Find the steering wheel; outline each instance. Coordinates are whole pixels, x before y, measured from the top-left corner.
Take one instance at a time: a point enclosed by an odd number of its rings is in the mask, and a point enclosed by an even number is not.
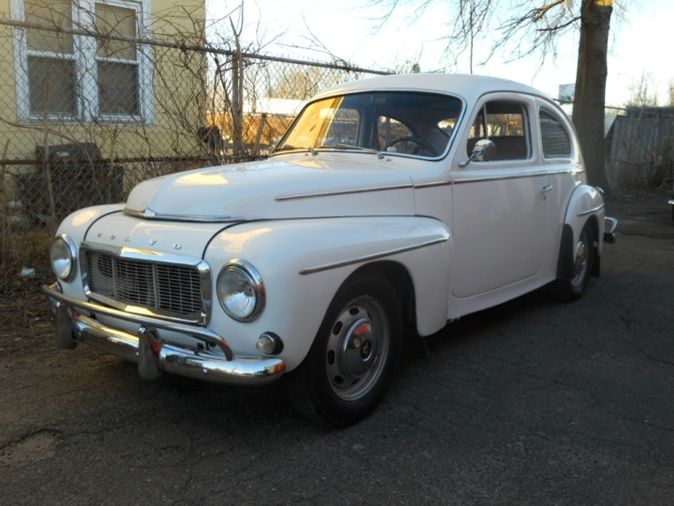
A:
[[[430,152],[432,156],[436,157],[440,155],[433,146],[426,142],[413,136],[404,136],[392,140],[385,146],[384,151],[388,151],[388,148],[398,143],[405,142],[411,142],[417,145],[416,150],[411,154],[417,154],[423,148]]]

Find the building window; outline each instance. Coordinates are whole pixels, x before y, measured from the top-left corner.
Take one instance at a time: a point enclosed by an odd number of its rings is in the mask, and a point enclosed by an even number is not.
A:
[[[135,40],[144,36],[147,30],[148,16],[144,9],[148,0],[78,0],[13,0],[13,18],[25,21],[28,26],[40,25],[48,29],[29,28],[15,28],[15,64],[18,114],[22,120],[147,121],[151,121],[151,75],[149,62],[148,47],[137,44]],[[92,32],[116,37],[112,38],[85,35],[80,32]]]
[[[139,81],[139,52],[134,44],[122,41],[107,39],[98,39],[96,57],[99,110],[102,115],[140,115]],[[114,33],[129,39],[137,39],[137,25],[138,13],[135,9],[100,3],[95,3],[96,31],[100,33]]]
[[[28,81],[29,108],[31,115],[41,115],[52,113],[71,116],[76,115],[76,99],[75,86],[76,80],[73,35],[56,31],[51,32],[32,29],[26,30],[25,43],[26,66]],[[69,0],[55,0],[48,6],[35,4],[26,2],[25,16],[27,21],[52,26],[57,30],[72,29],[72,8]]]

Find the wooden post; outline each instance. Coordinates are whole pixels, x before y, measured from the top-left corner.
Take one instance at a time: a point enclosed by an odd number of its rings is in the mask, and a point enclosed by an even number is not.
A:
[[[6,166],[5,162],[7,158],[7,154],[10,141],[8,139],[5,144],[2,157],[2,161],[0,163],[0,194],[2,194],[2,227],[1,262],[1,268],[5,275],[5,279],[7,279],[6,270],[5,266],[6,266],[8,242],[7,233],[8,235],[8,200],[6,186]]]
[[[47,185],[47,192],[50,215],[51,217],[49,225],[52,227],[57,227],[57,216],[52,177],[49,165],[49,161],[50,151],[48,143],[48,131],[45,125],[43,140],[44,151],[43,154],[43,169],[44,175]]]
[[[244,153],[243,132],[243,62],[238,37],[236,39],[236,54],[233,59],[232,78],[232,116],[233,130],[232,134],[233,140],[233,153],[235,161],[241,161]]]
[[[266,123],[267,115],[266,113],[262,113],[259,121],[257,130],[253,149],[252,154],[253,157],[257,157],[259,153],[260,143],[264,127]]]

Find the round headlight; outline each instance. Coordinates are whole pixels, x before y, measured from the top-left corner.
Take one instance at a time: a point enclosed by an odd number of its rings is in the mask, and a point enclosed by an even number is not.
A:
[[[261,277],[256,269],[250,264],[241,260],[233,260],[222,269],[217,280],[217,297],[223,309],[229,316],[238,321],[245,322],[254,320],[263,310],[265,301],[265,289]]]
[[[52,244],[50,250],[50,260],[53,271],[58,278],[64,281],[70,281],[74,276],[76,268],[76,247],[72,240],[66,235],[60,235]]]

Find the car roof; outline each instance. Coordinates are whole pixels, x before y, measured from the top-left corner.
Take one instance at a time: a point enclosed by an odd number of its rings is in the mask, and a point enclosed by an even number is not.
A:
[[[316,98],[352,93],[375,91],[417,91],[456,95],[472,102],[485,93],[490,92],[515,92],[531,94],[547,98],[544,94],[532,87],[511,80],[479,75],[457,74],[419,73],[417,74],[406,74],[390,75],[348,82],[321,92]]]

